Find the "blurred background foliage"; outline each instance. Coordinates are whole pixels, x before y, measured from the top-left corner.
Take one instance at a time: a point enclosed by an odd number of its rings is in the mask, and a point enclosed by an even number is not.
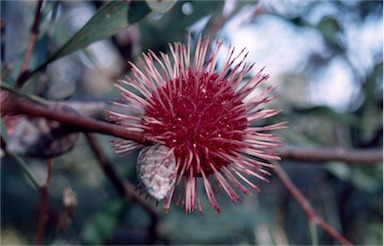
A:
[[[269,83],[278,86],[279,99],[271,105],[285,110],[272,121],[289,121],[289,129],[277,132],[286,145],[358,148],[382,148],[383,121],[383,1],[226,1],[177,1],[171,9],[155,3],[132,2],[130,7],[124,2],[115,2],[114,7],[101,15],[99,10],[107,2],[97,1],[44,1],[39,37],[29,67],[33,71],[46,61],[48,65],[44,75],[33,73],[23,91],[41,96],[50,100],[71,100],[83,102],[111,101],[119,95],[112,84],[129,73],[128,61],[137,62],[140,55],[148,50],[168,52],[168,42],[185,42],[189,31],[194,42],[199,33],[224,40],[226,46],[233,44],[240,50],[245,46],[249,52],[249,62],[256,62],[254,73],[265,66],[271,76]],[[151,221],[149,215],[137,204],[124,202],[103,172],[82,135],[71,152],[55,159],[51,183],[49,187],[48,218],[44,243],[61,244],[146,244]],[[219,215],[210,209],[203,195],[203,216],[196,214],[186,215],[182,208],[171,208],[170,212],[162,216],[159,222],[157,244],[249,244],[253,245],[294,244],[311,244],[311,237],[305,213],[273,173],[269,184],[255,181],[263,191],[244,198],[242,203],[235,206],[223,194],[219,198],[223,213]],[[368,165],[352,165],[338,161],[323,163],[307,163],[283,160],[281,164],[298,187],[311,202],[318,213],[349,240],[358,245],[383,245],[383,163]],[[1,244],[32,244],[36,236],[40,195],[13,159],[6,156],[1,159]],[[30,32],[36,1],[1,1],[2,40],[2,79],[10,84],[15,83]],[[109,136],[97,136],[108,158],[123,178],[137,185],[135,166],[137,151],[123,158],[113,154]],[[70,187],[77,196],[78,204],[73,221],[63,233],[56,232],[59,215],[63,208],[61,199],[65,187]],[[28,159],[28,166],[40,180],[44,180],[47,162],[36,159]],[[318,244],[335,244],[334,239],[318,228]],[[87,28],[80,29],[93,17]],[[56,7],[56,17],[50,25]]]

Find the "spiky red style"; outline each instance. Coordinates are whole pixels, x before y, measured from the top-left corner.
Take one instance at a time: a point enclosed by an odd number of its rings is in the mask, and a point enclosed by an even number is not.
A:
[[[113,103],[132,111],[129,115],[115,112],[111,112],[112,117],[129,130],[141,132],[154,141],[167,146],[176,158],[177,180],[175,186],[170,189],[165,199],[164,206],[165,211],[169,210],[172,197],[176,197],[177,204],[181,201],[187,213],[196,210],[196,200],[201,213],[200,198],[197,194],[197,179],[202,179],[206,194],[212,207],[220,213],[220,208],[215,198],[216,187],[222,187],[235,204],[241,197],[235,192],[234,187],[246,194],[251,193],[245,184],[257,190],[257,186],[250,181],[249,177],[255,177],[267,181],[261,174],[270,174],[262,167],[270,167],[269,160],[275,160],[280,158],[273,152],[273,148],[280,145],[280,139],[266,131],[284,128],[284,123],[260,127],[251,127],[252,122],[279,114],[279,109],[264,109],[259,106],[275,98],[271,94],[273,87],[266,87],[257,94],[255,90],[269,77],[260,72],[248,81],[242,81],[253,66],[245,63],[246,54],[244,49],[235,55],[235,48],[229,48],[222,68],[218,71],[215,66],[223,42],[217,42],[212,52],[209,52],[209,39],[199,39],[193,56],[189,39],[187,47],[179,42],[169,46],[172,58],[162,52],[159,57],[152,51],[146,54],[141,62],[141,70],[131,62],[132,76],[125,81],[120,82],[136,89],[142,96],[138,96],[118,83],[116,87],[122,91],[120,101]],[[123,140],[115,144],[117,154],[128,152],[143,145],[131,141]]]

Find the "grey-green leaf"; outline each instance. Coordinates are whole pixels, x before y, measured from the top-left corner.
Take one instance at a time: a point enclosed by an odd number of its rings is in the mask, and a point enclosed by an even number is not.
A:
[[[151,12],[151,10],[146,3],[147,2],[141,1],[133,1],[129,3],[128,16],[127,15],[128,21],[128,23],[132,24],[139,21],[149,13]]]
[[[143,4],[135,4],[135,2],[117,1],[110,1],[97,11],[95,15],[71,38],[51,57],[45,62],[32,72],[29,76],[30,77],[51,62],[59,58],[86,47],[92,43],[109,37],[126,28],[131,24],[138,21],[147,15],[151,10],[143,1]]]

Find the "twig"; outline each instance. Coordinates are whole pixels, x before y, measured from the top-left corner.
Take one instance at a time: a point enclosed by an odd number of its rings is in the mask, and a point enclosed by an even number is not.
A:
[[[66,100],[60,101],[49,101],[39,96],[33,95],[28,94],[16,89],[8,83],[4,82],[0,82],[0,86],[1,88],[21,97],[27,98],[27,99],[38,104],[45,105],[54,104],[58,103],[62,105],[68,106],[74,109],[83,115],[96,119],[100,119],[104,120],[106,118],[107,114],[104,109],[113,108],[113,104],[108,104],[107,102],[102,100],[92,101],[70,101]]]
[[[41,9],[43,2],[43,0],[39,0],[37,6],[36,10],[33,24],[31,28],[31,35],[25,51],[25,52],[21,67],[16,83],[15,87],[17,88],[21,88],[24,82],[24,78],[30,59],[32,55],[35,44],[38,37],[39,29],[39,23],[41,16]]]
[[[274,162],[275,167],[274,170],[284,185],[289,191],[303,209],[306,214],[308,221],[310,225],[317,224],[325,230],[330,236],[343,245],[351,245],[353,244],[340,234],[320,216],[315,212],[310,203],[305,197],[293,183],[290,179],[286,173],[277,162]]]
[[[2,103],[1,112],[5,114],[25,114],[30,116],[41,117],[57,121],[68,125],[74,127],[73,131],[95,132],[132,140],[140,143],[147,144],[152,143],[143,134],[135,132],[128,131],[124,128],[120,126],[92,119],[93,118],[86,117],[64,112],[58,110],[54,111],[42,106],[38,105],[26,100],[7,100]]]
[[[383,160],[383,153],[382,149],[375,149],[347,150],[343,148],[322,148],[318,147],[310,148],[296,147],[290,146],[277,149],[277,153],[285,160],[305,161],[310,162],[322,162],[332,160],[338,160],[356,164],[375,164]]]
[[[39,214],[39,219],[37,236],[35,244],[38,245],[42,245],[42,241],[44,236],[45,227],[47,220],[47,206],[48,190],[48,186],[50,181],[52,170],[53,163],[53,159],[49,159],[48,162],[47,175],[45,184],[41,186],[40,191],[41,196]]]
[[[148,204],[144,199],[137,195],[133,187],[130,183],[122,181],[116,172],[111,164],[106,158],[94,134],[85,133],[86,138],[89,144],[95,155],[99,161],[100,165],[104,172],[111,181],[117,190],[127,201],[131,200],[138,203],[142,207],[150,214],[152,222],[150,228],[149,244],[154,244],[157,237],[157,226],[159,218],[159,214],[158,211]]]
[[[55,22],[57,15],[59,5],[59,1],[56,1],[53,6],[51,18],[48,25],[47,38],[47,44],[46,48],[47,50],[46,57],[50,57],[53,53],[54,48],[53,47],[53,38],[55,27]],[[39,75],[38,82],[38,94],[41,95],[46,91],[46,89],[48,77],[46,73],[46,67],[44,67]]]

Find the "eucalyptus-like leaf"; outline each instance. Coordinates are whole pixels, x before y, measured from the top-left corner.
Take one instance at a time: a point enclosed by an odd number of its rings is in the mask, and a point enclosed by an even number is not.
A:
[[[94,42],[107,38],[126,28],[130,25],[140,20],[148,14],[152,10],[143,2],[110,1],[97,11],[95,14],[83,27],[46,61],[31,73],[28,77],[30,77],[54,60],[77,51],[86,47]]]

